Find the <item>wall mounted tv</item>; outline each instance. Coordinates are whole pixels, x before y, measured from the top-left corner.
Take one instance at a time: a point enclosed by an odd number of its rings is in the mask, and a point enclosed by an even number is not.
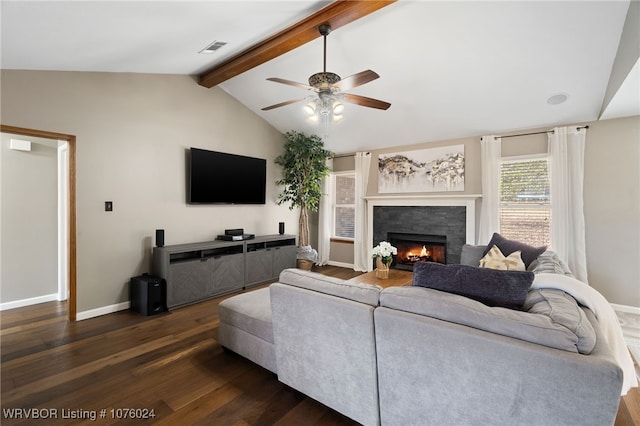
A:
[[[266,160],[252,157],[231,154],[195,148],[190,148],[188,155],[187,177],[188,181],[187,190],[187,203],[192,204],[265,204],[266,174]]]

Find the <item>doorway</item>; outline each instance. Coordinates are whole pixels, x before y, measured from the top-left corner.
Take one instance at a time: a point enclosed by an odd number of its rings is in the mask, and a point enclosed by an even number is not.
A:
[[[61,207],[66,208],[66,215],[68,219],[66,225],[66,230],[62,231],[66,234],[68,243],[65,253],[57,252],[63,257],[66,268],[59,268],[67,275],[68,289],[67,316],[70,321],[75,321],[77,309],[76,304],[76,186],[75,176],[76,172],[76,136],[70,135],[4,125],[0,125],[0,132],[26,136],[58,140],[64,143],[63,148],[59,149],[59,157],[66,157],[66,167],[61,177],[67,181],[67,194],[61,194],[58,196],[67,198],[67,203]]]

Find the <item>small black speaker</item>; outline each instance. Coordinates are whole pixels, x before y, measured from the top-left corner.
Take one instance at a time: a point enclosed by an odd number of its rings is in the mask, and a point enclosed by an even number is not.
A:
[[[166,300],[166,280],[146,274],[131,278],[130,283],[130,290],[131,310],[135,311],[144,315],[152,315],[167,311]]]
[[[158,229],[157,228],[155,237],[156,239],[156,246],[159,247],[163,247],[164,245],[164,230],[162,229]]]
[[[279,222],[279,234],[282,235],[285,233],[285,223],[283,222]]]

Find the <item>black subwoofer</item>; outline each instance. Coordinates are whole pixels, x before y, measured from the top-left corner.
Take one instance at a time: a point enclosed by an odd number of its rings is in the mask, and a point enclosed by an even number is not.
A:
[[[162,312],[167,311],[166,300],[166,280],[146,274],[131,278],[130,283],[130,290],[131,310],[138,312],[144,315],[153,315]]]

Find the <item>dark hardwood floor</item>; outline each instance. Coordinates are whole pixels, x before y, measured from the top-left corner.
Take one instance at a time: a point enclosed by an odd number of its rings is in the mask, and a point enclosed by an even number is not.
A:
[[[144,424],[191,425],[355,425],[353,421],[288,387],[279,382],[273,374],[235,354],[225,353],[216,341],[218,323],[217,306],[226,296],[149,317],[125,311],[73,323],[66,321],[66,307],[64,303],[52,302],[0,312],[1,386],[2,425],[25,424],[143,424],[138,417],[153,414]],[[640,424],[640,392],[635,389],[622,399],[616,422],[618,426]],[[358,273],[343,268],[323,267],[318,272],[349,279]]]

